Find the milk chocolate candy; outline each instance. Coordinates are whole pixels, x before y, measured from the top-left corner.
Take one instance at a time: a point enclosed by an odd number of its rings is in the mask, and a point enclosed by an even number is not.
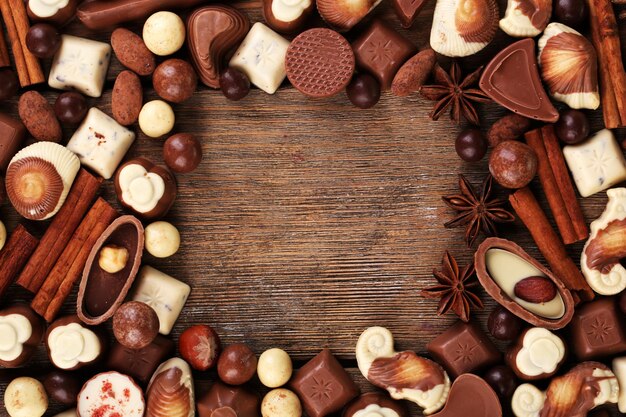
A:
[[[63,317],[53,322],[46,333],[45,339],[45,343],[49,359],[53,365],[62,370],[75,370],[93,364],[101,359],[107,346],[103,331],[101,329],[84,325],[77,316],[73,315]]]
[[[424,6],[430,1],[428,0],[393,0],[392,2],[396,13],[403,27],[410,28],[413,24],[416,18],[419,14]]]
[[[155,372],[146,391],[146,417],[170,417],[174,416],[187,417],[195,417],[195,411],[194,386],[190,367],[185,361],[179,358],[172,358],[162,364]]]
[[[261,401],[259,395],[252,392],[241,386],[229,386],[219,382],[215,382],[211,387],[209,391],[198,400],[197,405],[199,417],[260,417],[260,405]]]
[[[26,304],[17,304],[0,311],[0,366],[7,368],[13,368],[18,367],[26,363],[35,352],[37,347],[41,341],[45,330],[45,324],[41,318]]]
[[[345,409],[342,416],[345,417],[356,417],[374,415],[372,416],[397,417],[409,417],[409,414],[405,406],[401,402],[393,400],[386,394],[375,392],[377,393],[369,393],[361,395],[349,404]]]
[[[149,345],[141,349],[136,350],[125,347],[117,342],[115,342],[111,350],[107,363],[107,368],[115,370],[128,375],[143,383],[147,383],[159,365],[174,353],[175,344],[172,340],[160,335],[158,335]]]
[[[24,126],[20,121],[9,116],[3,113],[0,113],[0,172],[5,172],[13,156],[17,153],[21,146],[25,137],[26,130]]]
[[[570,325],[570,343],[577,358],[581,360],[586,360],[606,357],[626,352],[626,332],[622,315],[618,313],[616,303],[613,298],[602,298],[581,306],[577,309]]]
[[[488,383],[478,376],[471,374],[463,374],[456,379],[452,385],[448,399],[443,409],[439,412],[433,415],[433,417],[502,417],[502,408],[497,395]]]
[[[294,1],[288,0],[263,0],[263,15],[268,26],[280,33],[293,33],[301,30],[314,11],[315,0],[298,0]]]
[[[513,112],[532,119],[553,123],[558,120],[559,114],[552,104],[542,85],[537,66],[535,43],[534,39],[525,39],[514,43],[504,49],[495,56],[486,67],[478,83],[483,92],[499,104]]]
[[[36,23],[42,22],[49,23],[55,26],[59,27],[64,25],[74,18],[78,2],[78,0],[27,0],[26,3],[28,16],[31,22]]]
[[[565,360],[567,351],[564,342],[559,336],[544,328],[535,327],[526,330],[522,333],[515,344],[508,349],[506,356],[506,362],[519,378],[527,381],[544,379],[552,377],[559,369]]]
[[[96,325],[102,323],[112,317],[125,298],[138,272],[141,262],[144,244],[144,230],[140,221],[133,216],[121,216],[112,223],[103,233],[93,247],[85,265],[77,299],[77,309],[78,315],[85,324]]]

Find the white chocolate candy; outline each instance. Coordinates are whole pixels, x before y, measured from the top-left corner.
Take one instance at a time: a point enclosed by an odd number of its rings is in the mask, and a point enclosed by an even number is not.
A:
[[[280,86],[286,76],[285,63],[286,52],[290,42],[260,22],[256,22],[253,26],[231,60],[230,65],[246,74],[252,83],[264,91],[270,94],[274,94]]]
[[[7,387],[4,394],[4,402],[6,410],[11,417],[40,417],[44,415],[48,407],[48,397],[42,384],[35,379],[28,377],[20,377],[13,380]]]
[[[158,138],[168,133],[173,129],[175,121],[175,115],[170,105],[162,100],[154,100],[144,104],[140,112],[138,121],[139,126],[143,133],[152,138]]]
[[[30,321],[24,316],[20,314],[10,314],[5,316],[0,316],[0,360],[9,362],[18,358],[23,353],[23,345],[29,340],[32,335],[32,326]]]
[[[0,249],[1,251],[6,242],[7,235],[6,228],[3,222],[1,220],[0,222]]]
[[[54,16],[58,12],[64,8],[69,4],[69,0],[28,0],[28,7],[32,13],[40,18],[48,18]]]
[[[507,7],[504,18],[500,20],[499,25],[504,32],[513,37],[534,37],[538,35],[543,31],[545,27],[536,27],[531,20],[532,15],[525,13],[525,9],[524,0],[508,0]],[[552,1],[540,0],[535,3],[531,3],[529,8],[533,9],[537,5],[546,12],[547,16],[550,16],[552,9]],[[545,24],[549,23],[547,18]]]
[[[300,417],[302,414],[302,409],[300,401],[296,394],[289,390],[281,388],[282,389],[275,389],[266,394],[261,405],[261,413],[263,417]]]
[[[160,11],[150,16],[146,21],[143,28],[143,40],[150,51],[159,56],[165,56],[173,54],[181,48],[184,43],[186,34],[185,26],[181,18],[174,13],[166,11]]]
[[[67,148],[76,154],[82,164],[90,168],[106,179],[110,179],[123,158],[135,139],[135,134],[119,124],[113,119],[95,107],[90,109],[85,119],[67,144]]]
[[[63,90],[77,90],[90,97],[100,97],[108,68],[111,54],[111,48],[109,44],[69,35],[62,35],[61,45],[53,60],[48,81],[50,87]]]
[[[180,235],[178,229],[170,223],[163,221],[160,221],[149,224],[145,229],[145,249],[152,255],[159,258],[166,258],[176,253],[180,246]]]
[[[379,406],[378,404],[369,404],[368,406],[354,413],[352,417],[400,417],[396,411],[389,408]]]
[[[621,357],[619,358],[615,358],[612,363],[612,369],[617,378],[619,384],[621,388],[620,391],[617,404],[620,412],[622,413],[626,413],[626,357]]]
[[[526,331],[523,337],[522,347],[516,356],[515,362],[517,367],[523,374],[531,377],[543,374],[550,374],[556,371],[558,365],[563,361],[565,354],[565,347],[563,341],[553,333],[548,330],[543,328],[535,327]]]
[[[257,374],[262,384],[270,388],[277,388],[287,383],[291,377],[293,369],[291,359],[288,354],[284,350],[277,348],[273,348],[268,350],[267,350],[260,355],[257,366]]]
[[[82,363],[88,363],[93,361],[100,355],[102,348],[99,337],[93,331],[82,326],[78,323],[70,323],[64,326],[59,326],[53,329],[48,336],[47,342],[50,352],[50,358],[54,365],[61,369],[71,369]]]
[[[118,180],[120,189],[122,190],[122,200],[136,211],[140,213],[146,213],[154,209],[164,195],[165,189],[165,183],[162,177],[155,173],[147,171],[144,166],[137,164],[128,164],[120,171]]]
[[[297,20],[311,4],[311,0],[273,0],[272,3],[271,8],[273,16],[278,20],[284,22],[291,22]]]
[[[191,288],[186,284],[149,266],[144,266],[139,272],[132,300],[146,303],[156,311],[160,324],[159,332],[164,335],[168,335],[171,331],[189,295]]]
[[[565,146],[562,150],[579,192],[582,197],[587,197],[607,189],[616,184],[626,180],[626,162],[623,153],[612,132],[605,128],[581,144]]]
[[[97,415],[110,416],[143,417],[145,409],[145,403],[142,391],[130,377],[116,372],[105,372],[95,376],[85,383],[77,398],[77,411],[80,416],[93,416]],[[99,414],[104,410],[106,414]]]

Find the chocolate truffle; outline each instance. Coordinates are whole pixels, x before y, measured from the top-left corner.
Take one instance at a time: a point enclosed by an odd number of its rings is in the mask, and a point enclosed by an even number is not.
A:
[[[250,81],[246,74],[234,68],[230,67],[221,73],[219,80],[219,85],[224,96],[228,99],[234,101],[239,101],[248,95],[250,91]]]
[[[29,28],[25,40],[27,48],[32,54],[39,58],[45,59],[52,58],[61,46],[61,38],[59,33],[55,27],[49,24],[43,23],[37,23]]]
[[[19,88],[19,84],[18,79],[14,71],[10,68],[0,68],[0,101],[4,101],[9,99],[13,97],[18,92]]]
[[[217,362],[217,371],[220,379],[224,382],[230,385],[241,385],[252,379],[256,372],[257,360],[255,353],[245,344],[233,344],[224,348]]]
[[[481,160],[485,156],[487,149],[487,142],[484,136],[479,129],[471,128],[472,129],[467,129],[459,133],[455,142],[455,149],[459,157],[466,162],[476,162]]]
[[[554,128],[556,136],[564,143],[570,145],[578,144],[588,138],[590,133],[590,126],[589,121],[585,114],[579,110],[568,109],[562,111],[560,114],[559,120],[555,123]]]
[[[537,173],[538,165],[538,161],[536,153],[527,145],[523,143],[515,141],[505,141],[497,145],[490,156],[489,165],[489,170],[496,181],[505,188],[514,189],[522,188],[529,184]]]
[[[189,99],[193,94],[197,85],[197,76],[192,66],[186,61],[179,59],[168,59],[160,64],[155,70],[153,74],[153,86],[158,95],[165,100],[176,103],[180,103]]]
[[[196,169],[202,159],[202,147],[199,141],[193,135],[184,133],[178,133],[168,138],[165,142],[163,148],[163,156],[165,164],[173,171],[177,173],[189,173]]]
[[[207,325],[194,325],[186,329],[179,337],[179,350],[182,357],[189,362],[192,367],[197,370],[205,371],[215,366],[221,350],[221,343],[219,337],[213,328]]]
[[[88,110],[88,105],[85,98],[82,94],[75,92],[64,92],[57,97],[54,107],[55,113],[59,121],[71,125],[78,125],[85,117]]]
[[[113,317],[113,330],[115,337],[118,342],[126,347],[133,349],[141,349],[149,345],[159,333],[159,320],[157,314],[151,307],[144,303],[135,301],[131,301],[124,304],[116,311]]]
[[[77,398],[82,386],[76,375],[68,372],[57,371],[53,371],[44,378],[43,383],[45,390],[50,398],[66,406],[72,406],[76,404]]]
[[[368,109],[374,107],[380,99],[381,91],[379,82],[372,76],[368,74],[357,74],[346,88],[346,93],[351,103],[357,107],[363,109]]]

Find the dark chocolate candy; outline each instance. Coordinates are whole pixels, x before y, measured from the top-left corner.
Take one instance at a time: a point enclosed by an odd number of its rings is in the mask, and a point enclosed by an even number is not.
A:
[[[430,0],[394,0],[392,1],[396,14],[401,22],[402,26],[406,28],[410,28],[413,24],[416,18],[422,9]]]
[[[163,158],[166,165],[173,171],[177,173],[187,173],[195,170],[202,160],[202,147],[199,141],[192,134],[184,133],[178,133],[169,137],[165,142],[163,148]]]
[[[533,39],[527,38],[514,43],[504,49],[493,58],[484,70],[479,83],[481,89],[491,98],[504,107],[516,113],[529,118],[553,123],[558,120],[559,114],[550,101],[541,82],[537,66],[535,43]]]
[[[379,81],[383,90],[389,89],[396,73],[406,60],[416,52],[416,48],[412,43],[397,32],[379,20],[375,20],[361,35],[352,45],[356,58],[356,62],[359,67],[375,76]]]
[[[78,0],[68,0],[66,4],[61,0],[27,0],[27,13],[30,21],[34,23],[39,22],[46,22],[59,27],[64,25],[74,18],[78,2]],[[53,9],[57,9],[54,13],[48,16],[48,15]],[[43,11],[42,16],[38,15]]]
[[[55,320],[48,328],[44,340],[50,362],[59,369],[70,371],[94,364],[101,360],[108,345],[105,331],[101,328],[97,327],[91,327],[84,324],[77,315],[69,315]]]
[[[219,382],[215,382],[211,387],[209,391],[198,400],[197,405],[199,417],[217,417],[230,417],[234,415],[237,417],[260,417],[260,397],[255,393],[251,392],[240,386],[228,386]]]
[[[433,340],[427,346],[427,350],[452,376],[457,377],[462,374],[482,369],[495,364],[500,360],[501,354],[483,331],[476,324],[470,323],[458,322]]]
[[[475,375],[471,374],[463,374],[456,379],[451,387],[447,402],[441,411],[433,415],[433,417],[502,417],[502,408],[497,395],[487,382]]]
[[[45,322],[26,304],[17,304],[0,311],[0,338],[2,341],[2,347],[0,350],[0,366],[7,368],[13,368],[21,366],[25,364],[35,352],[42,339],[45,329]],[[30,331],[27,331],[27,321],[30,325]],[[28,336],[24,342],[22,338]]]
[[[570,324],[570,344],[577,358],[581,360],[586,360],[615,355],[626,351],[626,332],[621,315],[618,312],[615,299],[611,298],[602,298],[578,307]]]
[[[138,350],[129,349],[116,342],[113,346],[107,362],[107,367],[128,375],[142,382],[147,382],[160,364],[174,352],[175,344],[172,340],[158,334],[157,337],[147,346]]]
[[[78,395],[82,387],[81,383],[75,374],[67,372],[57,371],[52,371],[44,378],[43,383],[46,392],[50,398],[66,406],[72,406],[76,404]]]
[[[305,410],[310,417],[323,417],[338,411],[359,394],[359,389],[329,349],[325,349],[297,371],[289,384],[302,401]]]
[[[3,113],[0,113],[0,171],[5,172],[10,161],[20,148],[24,139],[26,131],[24,126],[20,121],[9,116]]]
[[[303,28],[307,20],[310,18],[314,11],[316,2],[312,0],[309,0],[309,3],[307,7],[301,9],[301,13],[298,15],[293,15],[293,19],[289,21],[280,20],[274,13],[273,10],[274,3],[283,3],[282,8],[295,9],[294,5],[304,5],[307,0],[301,0],[296,2],[288,0],[263,0],[263,15],[267,25],[276,31],[282,33],[292,33],[297,32]]]
[[[362,416],[364,412],[363,410],[371,411],[373,413],[377,412],[380,414],[371,414],[374,416],[380,415],[385,416],[390,414],[390,410],[396,413],[400,417],[408,417],[409,415],[407,410],[401,402],[393,400],[386,394],[376,392],[361,395],[349,404],[343,412],[343,417],[352,417],[357,413]]]

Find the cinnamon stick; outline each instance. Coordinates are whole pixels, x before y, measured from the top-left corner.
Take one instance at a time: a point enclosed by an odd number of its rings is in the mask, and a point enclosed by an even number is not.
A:
[[[551,226],[548,219],[531,191],[527,186],[510,195],[509,200],[517,214],[531,234],[535,242],[555,275],[562,280],[566,287],[570,290],[577,301],[588,301],[593,299],[595,295],[578,268],[567,254],[565,247],[559,237]]]
[[[2,27],[2,25],[0,25],[0,68],[9,67],[11,64],[8,49],[4,35],[4,31]]]
[[[20,224],[15,229],[9,238],[4,247],[0,252],[0,300],[9,286],[12,283],[31,255],[37,246],[38,240],[27,231],[25,227]]]
[[[32,308],[49,322],[54,320],[75,283],[80,277],[92,247],[103,232],[118,215],[115,209],[104,200],[99,197],[74,233],[70,241],[52,269],[31,304]]]
[[[39,246],[19,276],[17,284],[34,293],[38,291],[61,254],[95,198],[103,178],[96,177],[82,168],[77,176],[64,204],[53,220],[42,238]]]
[[[569,244],[578,241],[566,204],[559,190],[543,141],[542,129],[536,129],[528,132],[524,135],[527,143],[534,151],[537,156],[538,162],[538,176],[558,228],[564,243]]]

